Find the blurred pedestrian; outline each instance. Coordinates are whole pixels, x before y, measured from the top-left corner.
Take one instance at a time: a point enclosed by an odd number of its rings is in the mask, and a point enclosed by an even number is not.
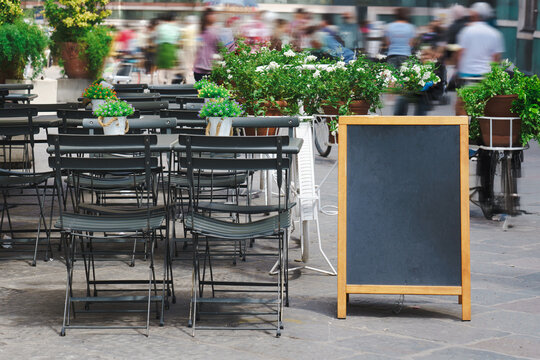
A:
[[[361,47],[360,40],[360,29],[358,23],[357,23],[353,14],[347,12],[342,15],[343,21],[339,27],[340,34],[343,39],[345,47],[350,49],[355,52]]]
[[[460,5],[454,5],[451,9],[453,20],[452,24],[447,28],[445,35],[446,40],[447,44],[457,44],[457,36],[460,31],[466,26],[469,21],[468,10],[464,6]]]
[[[274,31],[270,41],[270,45],[271,49],[281,50],[284,45],[290,44],[289,29],[289,25],[286,20],[282,19],[276,19],[275,24]]]
[[[236,48],[236,44],[234,27],[237,22],[240,18],[237,16],[233,16],[226,20],[224,27],[220,29],[220,41],[221,45],[228,49],[230,52]]]
[[[268,12],[264,11],[257,11],[253,16],[244,26],[242,29],[242,34],[248,44],[266,44],[270,41],[271,35],[271,30],[267,24],[268,20]]]
[[[479,77],[490,71],[490,63],[500,61],[501,55],[504,51],[504,41],[501,33],[486,22],[493,16],[493,10],[489,4],[484,2],[477,2],[472,5],[470,9],[470,24],[467,26],[458,34],[457,39],[460,50],[458,50],[458,69],[460,77]]]
[[[337,27],[334,26],[334,19],[333,14],[326,13],[322,15],[321,27],[319,33],[321,39],[320,41],[322,44],[322,50],[327,53],[331,56],[335,58],[341,58],[347,63],[355,58],[353,51],[346,47],[344,41],[339,35]]]
[[[150,20],[150,21],[146,29],[146,43],[144,48],[145,60],[144,65],[146,74],[151,76],[151,83],[155,82],[154,81],[154,74],[156,70],[156,55],[157,51],[156,44],[155,32],[158,22],[158,18],[154,18]]]
[[[295,12],[293,20],[289,23],[289,32],[291,44],[295,50],[300,51],[305,48],[310,47],[309,42],[306,38],[306,32],[309,25],[308,15],[303,8],[298,8]]]
[[[214,26],[216,20],[216,16],[213,9],[207,8],[203,13],[200,22],[200,36],[193,69],[194,77],[195,81],[198,81],[211,73],[213,63],[214,55],[218,53],[218,46],[220,39],[218,30]]]
[[[416,34],[415,27],[411,24],[409,19],[410,15],[410,12],[408,8],[401,7],[396,10],[395,14],[396,20],[387,26],[385,34],[386,44],[388,48],[387,55],[387,62],[397,68],[399,68],[404,61],[411,55],[414,44],[415,34]]]
[[[178,45],[180,38],[180,28],[175,23],[175,18],[174,13],[169,12],[162,15],[160,24],[156,28],[156,33],[155,40],[157,47],[157,51],[156,64],[158,69],[164,70],[165,76],[165,83],[173,76],[168,73],[177,66],[177,57]],[[158,82],[160,75],[158,72]]]

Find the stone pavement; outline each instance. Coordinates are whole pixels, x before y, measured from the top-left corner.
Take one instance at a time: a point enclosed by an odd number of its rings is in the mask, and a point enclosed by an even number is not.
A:
[[[273,332],[257,331],[199,331],[193,339],[187,326],[188,300],[191,277],[188,263],[174,262],[174,273],[178,300],[166,313],[165,326],[160,328],[154,318],[148,339],[136,330],[68,330],[66,337],[57,336],[61,327],[66,273],[58,254],[53,262],[41,262],[34,268],[24,261],[0,261],[0,359],[143,359],[179,358],[186,359],[378,359],[540,359],[540,146],[533,144],[525,153],[522,178],[519,183],[523,214],[511,219],[512,228],[503,232],[501,222],[486,220],[477,206],[471,206],[472,322],[460,321],[461,310],[456,297],[428,296],[406,296],[402,309],[397,304],[400,296],[384,296],[352,295],[347,320],[336,320],[336,278],[305,270],[292,272],[290,282],[291,302],[285,313],[285,326],[281,338],[275,338]],[[260,279],[268,279],[267,271],[272,264],[270,260],[257,260],[248,256],[247,261],[234,266],[228,261],[220,261],[220,274],[236,274],[247,269]],[[324,246],[332,262],[336,264],[337,217],[320,214]],[[147,272],[146,263],[139,259],[133,269],[121,261],[99,265],[110,276],[125,270],[139,272],[143,277]],[[323,205],[337,205],[337,171],[333,171],[323,187],[322,196]],[[316,178],[319,183],[336,160],[338,150],[334,148],[328,158],[316,157]],[[316,243],[312,242],[311,266],[325,267],[322,259],[315,251]],[[300,254],[298,241],[291,243],[291,259],[299,258]],[[434,114],[451,114],[451,106],[436,107]],[[253,251],[264,249],[267,245],[263,242],[256,244]],[[313,227],[310,239],[316,239]],[[233,323],[253,320],[248,318]]]

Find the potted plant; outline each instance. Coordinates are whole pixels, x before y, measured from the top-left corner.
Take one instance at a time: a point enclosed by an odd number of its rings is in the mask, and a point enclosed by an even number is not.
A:
[[[208,80],[204,79],[198,82],[197,82],[195,87],[198,91],[198,97],[207,99],[214,98],[229,98],[231,94],[226,88]]]
[[[243,114],[242,106],[237,102],[226,97],[221,98],[209,99],[204,105],[199,112],[199,118],[208,118],[208,124],[206,130],[206,135],[219,136],[228,136],[232,135],[232,122],[231,117],[237,117]]]
[[[110,87],[106,86],[102,83],[101,79],[99,79],[86,88],[82,94],[83,98],[91,102],[92,110],[96,110],[99,105],[101,105],[110,99],[115,100],[117,99],[116,93],[114,89]]]
[[[93,111],[93,115],[98,116],[98,123],[102,126],[105,135],[123,135],[129,131],[129,125],[127,117],[134,113],[134,109],[132,105],[124,101],[121,101],[109,99],[104,103],[98,106],[96,110]]]
[[[37,26],[24,19],[21,5],[19,0],[2,0],[0,7],[0,69],[0,83],[5,83],[5,79],[22,79],[25,66],[29,64],[33,67],[32,80],[39,75],[46,63],[44,52],[48,45],[49,41],[41,29]]]
[[[540,139],[540,120],[538,116],[539,112],[540,86],[538,76],[528,77],[515,68],[512,77],[508,71],[510,64],[505,62],[501,64],[493,63],[490,72],[484,75],[484,79],[476,84],[458,89],[458,95],[463,102],[465,110],[471,118],[469,127],[470,141],[476,141],[481,140],[485,145],[490,145],[490,134],[492,134],[492,146],[510,146],[510,122],[501,120],[490,121],[480,117],[519,117],[520,120],[512,120],[512,144],[527,144],[530,139]],[[493,124],[492,130],[489,125]]]
[[[109,0],[46,0],[44,4],[45,14],[50,24],[53,28],[52,37],[53,43],[53,52],[61,56],[64,70],[69,78],[98,78],[103,68],[104,59],[108,56],[112,40],[109,28],[104,26],[100,26],[104,19],[110,15],[111,11],[106,9]]]

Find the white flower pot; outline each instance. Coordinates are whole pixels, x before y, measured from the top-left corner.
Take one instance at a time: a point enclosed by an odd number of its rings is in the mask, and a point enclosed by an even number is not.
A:
[[[95,111],[98,107],[99,106],[105,103],[107,101],[104,99],[91,99],[91,103],[92,111]]]
[[[103,127],[104,135],[124,135],[126,132],[126,125],[127,117],[123,116],[124,117],[117,117],[110,125],[106,126]],[[113,119],[115,118],[112,117],[105,117],[103,121],[103,124],[108,124]]]
[[[209,122],[207,128],[206,134],[212,136],[230,136],[232,128],[232,119],[227,117],[223,118],[217,117],[209,117],[208,120]]]

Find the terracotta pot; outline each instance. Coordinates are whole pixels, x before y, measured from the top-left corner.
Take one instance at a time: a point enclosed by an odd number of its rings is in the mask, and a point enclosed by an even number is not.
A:
[[[492,146],[505,147],[511,146],[515,147],[520,146],[519,140],[521,131],[521,120],[512,120],[512,144],[510,144],[510,120],[492,120]],[[518,114],[511,112],[512,102],[519,97],[516,95],[497,95],[487,101],[484,111],[484,116],[489,117],[518,117]],[[490,119],[479,119],[482,141],[486,147],[490,145]]]
[[[510,120],[492,120],[492,146],[499,147],[506,147],[510,146]],[[480,127],[482,141],[485,146],[490,146],[490,119],[478,119]],[[521,133],[521,119],[512,121],[512,147],[519,147],[520,143],[519,141]]]
[[[89,72],[87,68],[88,63],[85,59],[81,59],[79,55],[81,49],[78,43],[72,42],[65,42],[61,44],[61,54],[64,64],[64,70],[66,74],[69,78],[83,78],[87,79],[91,77]]]
[[[458,96],[457,99],[455,106],[455,115],[458,116],[466,116],[468,115],[465,109],[465,104],[463,100]]]
[[[513,101],[518,99],[518,95],[497,95],[488,100],[485,106],[484,112],[484,116],[495,117],[517,117],[519,116],[511,111]]]
[[[272,136],[276,134],[278,128],[245,128],[246,135],[251,136]],[[279,108],[269,107],[266,111],[266,116],[282,116],[283,114]],[[287,105],[287,101],[277,101],[276,103],[282,107]]]
[[[367,101],[361,100],[356,100],[351,102],[349,109],[353,115],[367,115],[369,112],[370,105]],[[338,107],[327,105],[323,105],[321,106],[325,115],[339,115],[339,106],[346,104],[344,102],[340,102]]]

